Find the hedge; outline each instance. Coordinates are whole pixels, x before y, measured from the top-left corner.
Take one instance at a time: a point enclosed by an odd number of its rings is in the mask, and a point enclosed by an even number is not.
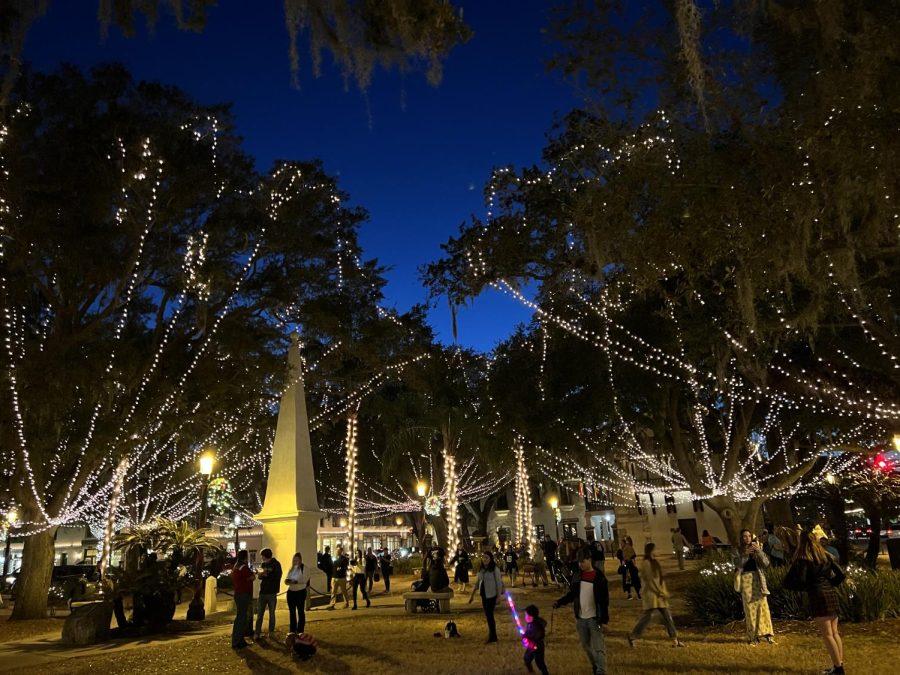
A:
[[[878,570],[874,572],[855,566],[847,567],[847,580],[836,589],[839,602],[839,616],[842,621],[862,622],[900,616],[900,570]],[[697,578],[685,588],[685,600],[694,618],[706,625],[724,624],[743,619],[741,596],[733,590],[734,578],[733,565],[720,558],[704,562]],[[770,568],[765,573],[770,594],[768,600],[771,613],[774,619],[808,619],[806,594],[787,590],[782,586],[788,567]]]

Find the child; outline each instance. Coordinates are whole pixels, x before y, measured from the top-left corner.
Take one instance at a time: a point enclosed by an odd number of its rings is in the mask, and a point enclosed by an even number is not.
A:
[[[539,616],[539,608],[532,604],[525,608],[527,626],[523,639],[523,644],[526,648],[524,658],[525,666],[529,672],[533,672],[532,661],[536,663],[541,675],[548,675],[548,670],[544,659],[546,627],[546,621]]]

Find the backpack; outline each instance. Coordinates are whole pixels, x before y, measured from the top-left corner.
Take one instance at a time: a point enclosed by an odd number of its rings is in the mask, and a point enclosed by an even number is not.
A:
[[[444,638],[457,638],[461,636],[454,621],[451,619],[446,623],[444,630]]]

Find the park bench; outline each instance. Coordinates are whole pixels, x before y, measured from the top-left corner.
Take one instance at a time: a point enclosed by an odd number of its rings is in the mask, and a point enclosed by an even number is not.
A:
[[[433,592],[429,591],[423,592],[417,592],[411,591],[403,594],[404,603],[406,612],[414,615],[419,605],[418,600],[432,600],[437,602],[439,609],[439,613],[450,613],[450,600],[453,596],[453,590],[449,588],[444,591],[438,592]]]

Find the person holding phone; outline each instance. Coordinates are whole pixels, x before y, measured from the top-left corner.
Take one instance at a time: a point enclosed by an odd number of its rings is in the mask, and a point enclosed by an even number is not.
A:
[[[302,555],[298,552],[293,556],[292,566],[284,580],[288,588],[286,595],[289,611],[290,633],[303,633],[305,628],[305,612],[308,589],[310,582],[309,571],[302,561]]]
[[[746,627],[748,644],[755,647],[762,638],[772,645],[774,642],[772,621],[767,598],[769,594],[764,570],[770,566],[770,561],[754,535],[747,528],[740,532],[740,542],[733,555],[733,563],[735,571],[735,591],[741,595]]]

